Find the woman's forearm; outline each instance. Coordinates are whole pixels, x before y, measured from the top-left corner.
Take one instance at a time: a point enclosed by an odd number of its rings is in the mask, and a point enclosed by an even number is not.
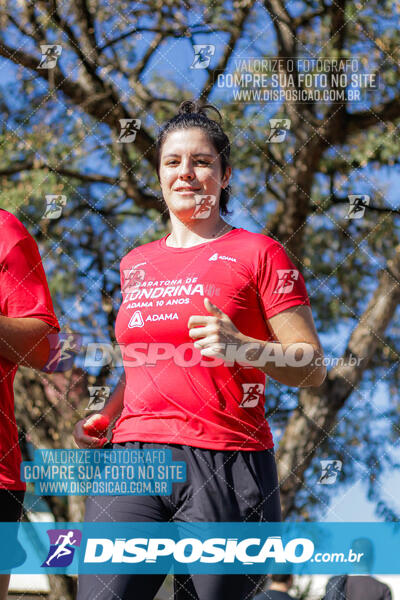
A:
[[[267,375],[286,385],[296,387],[317,387],[322,384],[326,376],[326,368],[323,364],[323,352],[321,348],[312,344],[303,342],[284,344],[259,340],[243,335],[243,341],[238,348],[237,357],[237,362],[244,366],[253,366],[260,369]]]
[[[31,367],[36,369],[40,369],[48,362],[50,346],[47,336],[54,328],[37,318],[19,318],[0,316],[0,356],[8,360],[13,363]]]
[[[109,417],[111,425],[117,420],[121,413],[123,408],[124,394],[126,382],[125,372],[121,377],[118,383],[108,401],[100,413]]]

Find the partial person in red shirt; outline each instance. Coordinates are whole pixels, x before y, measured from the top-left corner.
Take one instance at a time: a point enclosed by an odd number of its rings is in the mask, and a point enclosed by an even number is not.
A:
[[[173,484],[172,496],[99,496],[87,499],[85,521],[166,521],[207,522],[279,521],[281,517],[277,474],[271,432],[264,416],[266,375],[288,386],[320,386],[327,374],[322,362],[323,354],[314,324],[303,277],[290,260],[281,244],[266,236],[230,226],[221,216],[227,214],[231,168],[229,164],[230,143],[220,124],[207,117],[205,109],[190,101],[182,104],[177,115],[164,126],[157,140],[157,172],[172,225],[171,233],[160,240],[136,247],[121,260],[122,303],[116,321],[116,335],[124,360],[124,375],[101,414],[113,423],[112,440],[114,448],[171,448],[173,460],[186,461],[187,481]],[[175,575],[175,600],[242,600],[253,596],[259,581],[258,575]],[[152,600],[163,581],[164,575],[80,575],[78,586],[78,600],[110,600],[117,597],[123,600],[133,597]],[[106,438],[87,435],[87,427],[93,425],[99,415],[92,415],[76,424],[74,435],[78,447],[101,447]]]
[[[0,396],[0,522],[15,522],[21,519],[26,484],[20,480],[21,454],[18,439],[18,431],[14,413],[13,381],[19,364],[41,370],[49,358],[50,347],[47,335],[60,330],[54,311],[38,248],[34,240],[22,223],[12,214],[0,208]],[[7,598],[9,575],[0,575],[0,600]]]

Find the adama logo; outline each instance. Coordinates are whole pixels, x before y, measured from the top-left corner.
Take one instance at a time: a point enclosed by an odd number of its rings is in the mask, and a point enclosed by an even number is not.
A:
[[[143,327],[144,323],[141,311],[137,310],[132,316],[129,322],[128,327],[128,328]]]
[[[217,254],[219,253],[215,253],[207,260],[211,261],[222,260],[226,260],[234,262],[238,262],[236,258],[220,255]]]
[[[156,314],[148,315],[146,319],[146,321],[154,321],[167,320],[171,320],[178,319],[178,315],[175,311],[175,313],[171,313],[165,314],[167,313],[160,314]]]

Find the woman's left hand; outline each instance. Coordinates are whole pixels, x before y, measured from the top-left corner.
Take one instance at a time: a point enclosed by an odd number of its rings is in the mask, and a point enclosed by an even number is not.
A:
[[[227,344],[235,344],[237,348],[242,344],[246,342],[246,337],[237,328],[229,317],[206,297],[204,300],[205,307],[211,315],[193,315],[188,319],[189,335],[191,338],[196,340],[194,346],[199,349],[203,356],[224,358],[226,353]]]

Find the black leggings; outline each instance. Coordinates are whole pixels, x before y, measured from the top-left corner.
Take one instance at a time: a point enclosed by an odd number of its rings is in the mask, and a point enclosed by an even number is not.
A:
[[[21,490],[16,490],[0,489],[0,522],[7,523],[15,523],[21,520],[23,513],[23,506],[25,491]],[[8,572],[24,563],[26,559],[26,553],[24,549],[21,545],[18,539],[18,532],[15,530],[7,533],[7,538],[2,540],[2,544],[7,544],[7,557],[3,557],[0,567],[3,573]]]
[[[23,504],[25,493],[25,491],[20,490],[16,490],[0,489],[0,522],[16,522],[20,520],[22,516],[23,510]]]
[[[276,465],[273,450],[257,451],[219,451],[195,448],[187,446],[133,442],[114,444],[114,448],[171,448],[173,461],[185,461],[187,469],[186,482],[173,484],[173,493],[169,496],[92,496],[87,499],[85,522],[210,522],[281,521]],[[252,600],[262,575],[194,574],[194,575],[174,575],[174,600]],[[79,576],[77,600],[153,600],[167,575],[117,574],[87,574]]]

